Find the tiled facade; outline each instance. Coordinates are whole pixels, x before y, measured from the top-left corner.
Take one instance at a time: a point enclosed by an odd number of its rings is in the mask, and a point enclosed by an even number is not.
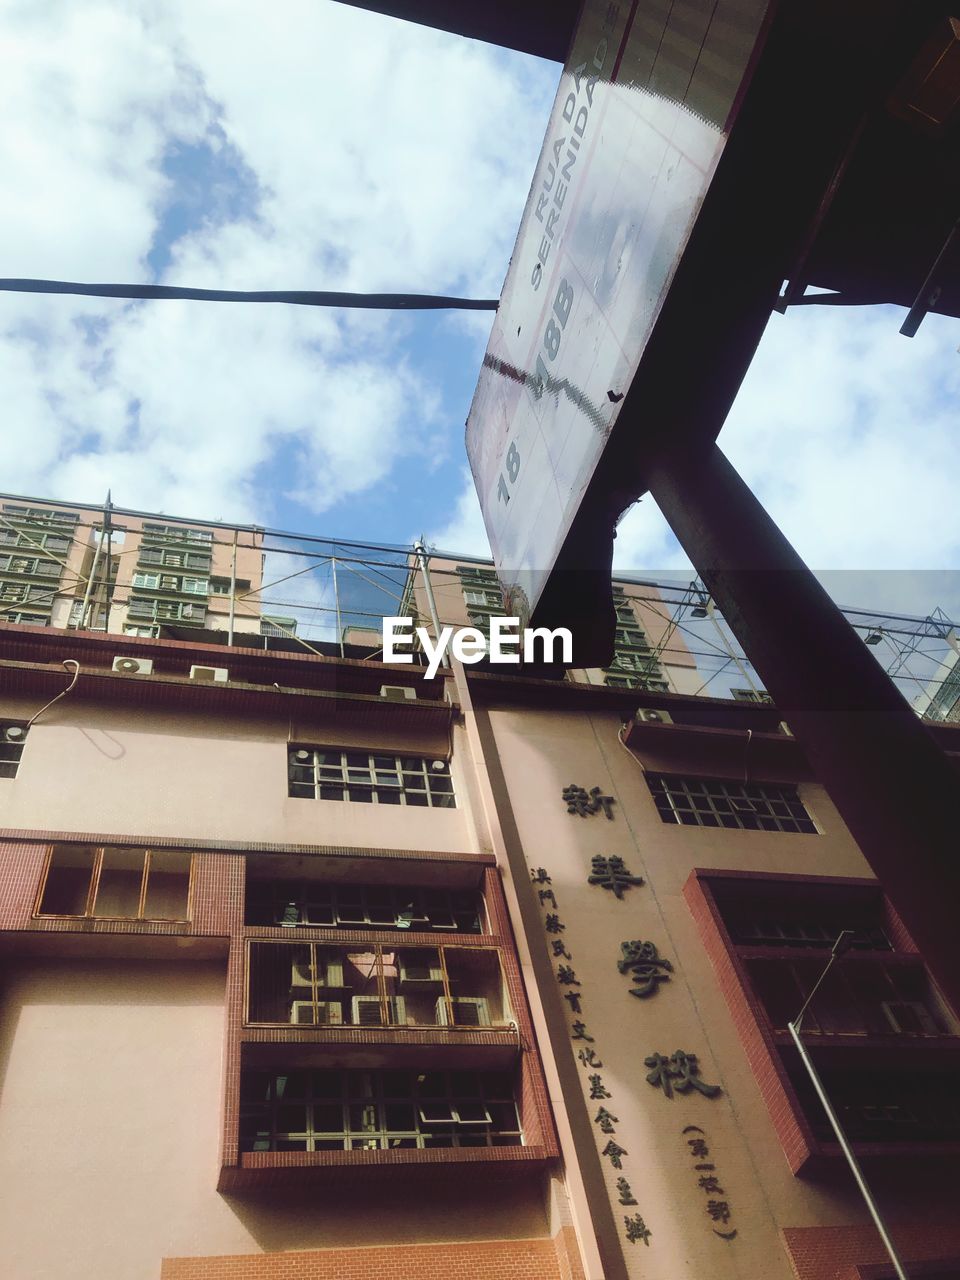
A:
[[[457,667],[424,681],[417,669],[333,656],[230,647],[228,682],[197,683],[188,672],[225,649],[168,637],[101,636],[49,626],[0,626],[0,723],[28,726],[11,776],[0,777],[0,941],[5,975],[0,1020],[0,1230],[15,1279],[155,1276],[167,1280],[321,1280],[325,1277],[503,1276],[541,1280],[693,1280],[696,1276],[818,1280],[889,1274],[860,1198],[802,1089],[764,974],[801,983],[829,956],[830,933],[853,903],[883,903],[863,857],[773,706],[642,689],[661,718],[636,717],[638,690],[595,678],[552,680]],[[880,1078],[905,1068],[939,1084],[959,1078],[957,1018],[921,984],[922,956],[886,907],[875,934],[839,962],[848,985],[861,974],[889,975],[890,994],[862,988],[869,1024],[830,1025],[836,1005],[811,1004],[807,1044],[823,1069]],[[857,1144],[886,1217],[916,1274],[944,1278],[957,1272],[955,1147],[946,1088],[939,1136]],[[295,786],[299,744],[335,756],[344,777],[331,794]],[[70,657],[81,665],[75,689],[46,710]],[[154,662],[151,675],[113,672],[117,651]],[[453,802],[431,805],[422,778],[436,775]],[[746,942],[742,914],[751,896],[765,908]],[[413,686],[415,699],[381,697],[382,684]],[[937,728],[943,746],[956,751],[950,727]]]

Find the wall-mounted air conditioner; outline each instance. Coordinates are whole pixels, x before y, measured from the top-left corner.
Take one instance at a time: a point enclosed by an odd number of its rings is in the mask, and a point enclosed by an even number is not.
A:
[[[673,724],[672,716],[666,711],[660,709],[640,707],[635,714],[635,718],[638,722]]]
[[[224,668],[200,665],[192,665],[190,669],[190,678],[194,680],[206,682],[226,682],[229,678],[229,670]]]
[[[342,1008],[338,1002],[320,1002],[316,1004],[308,1000],[294,1000],[291,1004],[291,1024],[300,1026],[337,1025],[342,1025]]]
[[[455,997],[449,1003],[452,1008],[452,1024],[449,1019],[448,1002],[442,997],[437,1000],[436,1011],[437,1025],[476,1026],[490,1026],[490,1020],[487,999],[478,997]]]
[[[343,986],[343,967],[341,962],[334,960],[326,962],[320,960],[317,964],[317,985],[321,987],[327,986],[339,988]],[[311,965],[309,961],[293,961],[291,967],[291,987],[311,988],[312,984]]]
[[[352,1020],[355,1026],[376,1027],[393,1024],[405,1025],[406,1019],[404,998],[398,996],[388,997],[386,1002],[390,1023],[384,1023],[383,1016],[384,1011],[379,996],[353,996],[352,1001]]]
[[[112,671],[125,674],[133,674],[148,675],[153,673],[153,661],[149,659],[120,656],[113,658]]]
[[[411,686],[383,685],[380,688],[380,697],[394,701],[415,700],[417,696],[415,688]]]

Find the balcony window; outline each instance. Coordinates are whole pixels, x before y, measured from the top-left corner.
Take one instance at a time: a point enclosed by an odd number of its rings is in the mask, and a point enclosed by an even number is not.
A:
[[[441,1028],[458,1029],[507,1027],[511,1022],[498,950],[493,947],[457,948],[395,947],[387,944],[337,946],[314,943],[279,943],[250,941],[247,1022],[256,1025],[289,1025],[302,1027]]]
[[[346,885],[312,881],[260,880],[247,876],[246,921],[248,925],[268,925],[411,930],[415,932],[481,933],[481,896],[472,890],[431,889],[392,885]]]
[[[799,797],[796,787],[788,784],[750,783],[683,777],[645,772],[645,777],[662,821],[675,824],[798,833],[817,834],[817,829]]]
[[[396,756],[327,748],[295,747],[289,750],[288,763],[289,796],[366,803],[446,808],[456,807],[449,767],[445,761],[413,756]]]
[[[414,1149],[464,1147],[519,1146],[523,1141],[510,1075],[499,1072],[445,1071],[292,1071],[285,1074],[247,1072],[241,1079],[240,1141],[242,1151],[298,1151]]]
[[[154,850],[126,847],[107,847],[56,845],[50,852],[36,915],[156,921],[184,921],[188,919],[191,854],[177,850]]]
[[[14,778],[17,773],[28,730],[26,723],[15,721],[0,721],[0,778]]]

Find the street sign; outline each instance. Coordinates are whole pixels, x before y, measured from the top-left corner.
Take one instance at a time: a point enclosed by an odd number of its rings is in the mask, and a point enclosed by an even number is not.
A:
[[[697,0],[669,4],[662,0],[586,0],[558,91],[467,424],[467,449],[495,559],[511,613],[525,618],[534,612],[614,427],[725,146],[768,8],[767,0]]]

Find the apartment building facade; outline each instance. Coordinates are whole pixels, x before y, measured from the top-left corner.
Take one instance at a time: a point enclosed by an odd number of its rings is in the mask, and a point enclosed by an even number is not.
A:
[[[81,629],[150,637],[185,629],[261,634],[260,594],[263,578],[262,536],[259,532],[139,513],[120,508],[62,504],[0,494],[0,619],[23,625]]]
[[[516,1276],[526,1280],[682,1280],[762,1276],[777,1280],[884,1280],[890,1266],[786,1033],[844,929],[853,939],[804,1019],[805,1038],[913,1274],[945,1280],[960,1273],[960,1229],[955,1222],[960,1145],[960,1027],[774,705],[716,700],[656,686],[623,685],[600,674],[567,680],[455,665],[428,681],[420,668],[310,652],[275,652],[158,636],[0,623],[0,944],[4,950],[0,1037],[0,1217],[6,1272],[18,1280],[159,1277],[163,1280],[324,1280],[328,1277]],[[435,588],[442,619],[481,623],[487,585],[452,564]],[[640,599],[623,625],[666,651]],[[933,726],[945,750],[960,751],[955,726]],[[190,674],[213,665],[227,674],[213,683]]]

